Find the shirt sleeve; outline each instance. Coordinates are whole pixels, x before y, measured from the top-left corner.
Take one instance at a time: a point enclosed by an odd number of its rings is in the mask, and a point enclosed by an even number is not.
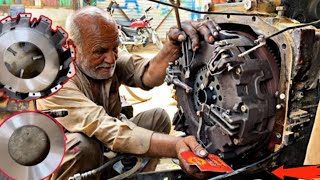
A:
[[[81,132],[90,137],[95,137],[107,147],[116,152],[121,152],[135,154],[143,154],[147,152],[149,148],[151,138],[153,131],[148,130],[137,126],[133,123],[129,121],[123,122],[116,118],[112,117],[107,114],[102,106],[99,106],[86,97],[77,87],[72,80],[69,80],[59,92],[52,96],[45,99],[37,100],[38,109],[67,109],[69,114],[65,117],[57,119],[62,126],[72,133]]]
[[[117,61],[117,64],[116,73],[118,76],[121,83],[132,87],[138,87],[145,90],[149,90],[154,87],[149,87],[145,86],[142,80],[143,75],[146,69],[149,65],[150,59],[146,59],[138,55],[126,53],[121,51],[120,53],[119,51],[119,57]]]

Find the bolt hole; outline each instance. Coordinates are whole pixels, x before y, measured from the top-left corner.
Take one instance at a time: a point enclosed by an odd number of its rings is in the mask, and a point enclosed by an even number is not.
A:
[[[219,90],[220,90],[220,86],[218,85],[216,85],[216,89]],[[220,95],[219,97],[221,97]]]
[[[222,96],[220,96],[218,97],[219,101],[222,101]]]
[[[200,76],[200,80],[203,80],[203,76]]]
[[[199,89],[200,84],[199,86],[199,83],[196,83],[196,85]]]
[[[231,16],[229,13],[227,16],[228,20]]]
[[[286,49],[287,45],[286,47],[286,44],[282,44],[282,49]]]
[[[256,17],[254,15],[252,18],[252,21],[256,21]]]

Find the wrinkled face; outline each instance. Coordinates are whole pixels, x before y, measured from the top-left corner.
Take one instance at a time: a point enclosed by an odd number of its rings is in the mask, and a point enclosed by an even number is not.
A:
[[[84,23],[90,23],[93,25],[87,24],[81,29],[81,33],[82,45],[80,56],[78,59],[77,63],[85,74],[90,77],[94,79],[107,79],[113,76],[115,69],[116,65],[116,61],[118,57],[118,34],[116,25],[113,22],[107,21],[104,19],[96,19],[95,22],[81,22]]]

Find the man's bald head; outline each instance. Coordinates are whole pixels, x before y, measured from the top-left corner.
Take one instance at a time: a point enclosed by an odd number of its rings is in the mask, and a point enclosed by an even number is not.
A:
[[[118,37],[118,31],[116,23],[110,14],[104,11],[103,9],[91,6],[87,6],[82,8],[77,11],[67,19],[66,25],[69,36],[73,41],[77,47],[78,52],[82,49],[82,45],[85,40],[88,40],[89,37],[95,34],[106,33],[110,35],[110,40],[113,40]]]

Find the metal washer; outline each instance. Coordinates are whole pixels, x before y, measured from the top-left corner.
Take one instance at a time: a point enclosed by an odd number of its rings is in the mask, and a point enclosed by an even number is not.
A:
[[[4,64],[4,59],[0,57],[0,81],[7,86],[22,93],[35,92],[41,91],[49,87],[56,78],[59,70],[59,59],[57,51],[55,51],[55,47],[51,44],[49,40],[38,32],[25,28],[21,28],[6,33],[1,36],[2,41],[0,43],[0,55],[3,55],[6,50],[13,44],[20,42],[28,42],[33,44],[37,46],[42,52],[44,54],[45,64],[43,71],[37,76],[33,78],[29,79],[24,79],[16,77],[10,73]]]
[[[4,121],[0,128],[0,154],[1,152],[0,170],[2,171],[11,178],[16,179],[22,180],[39,179],[43,179],[51,174],[57,169],[61,162],[64,156],[66,146],[65,141],[64,133],[62,127],[52,118],[40,112],[36,111],[27,111],[25,112],[21,112],[10,117]],[[24,166],[19,164],[12,159],[8,151],[8,146],[9,140],[15,130],[21,127],[29,125],[37,126],[42,129],[47,135],[50,141],[50,149],[48,154],[46,158],[41,162],[33,166]]]

